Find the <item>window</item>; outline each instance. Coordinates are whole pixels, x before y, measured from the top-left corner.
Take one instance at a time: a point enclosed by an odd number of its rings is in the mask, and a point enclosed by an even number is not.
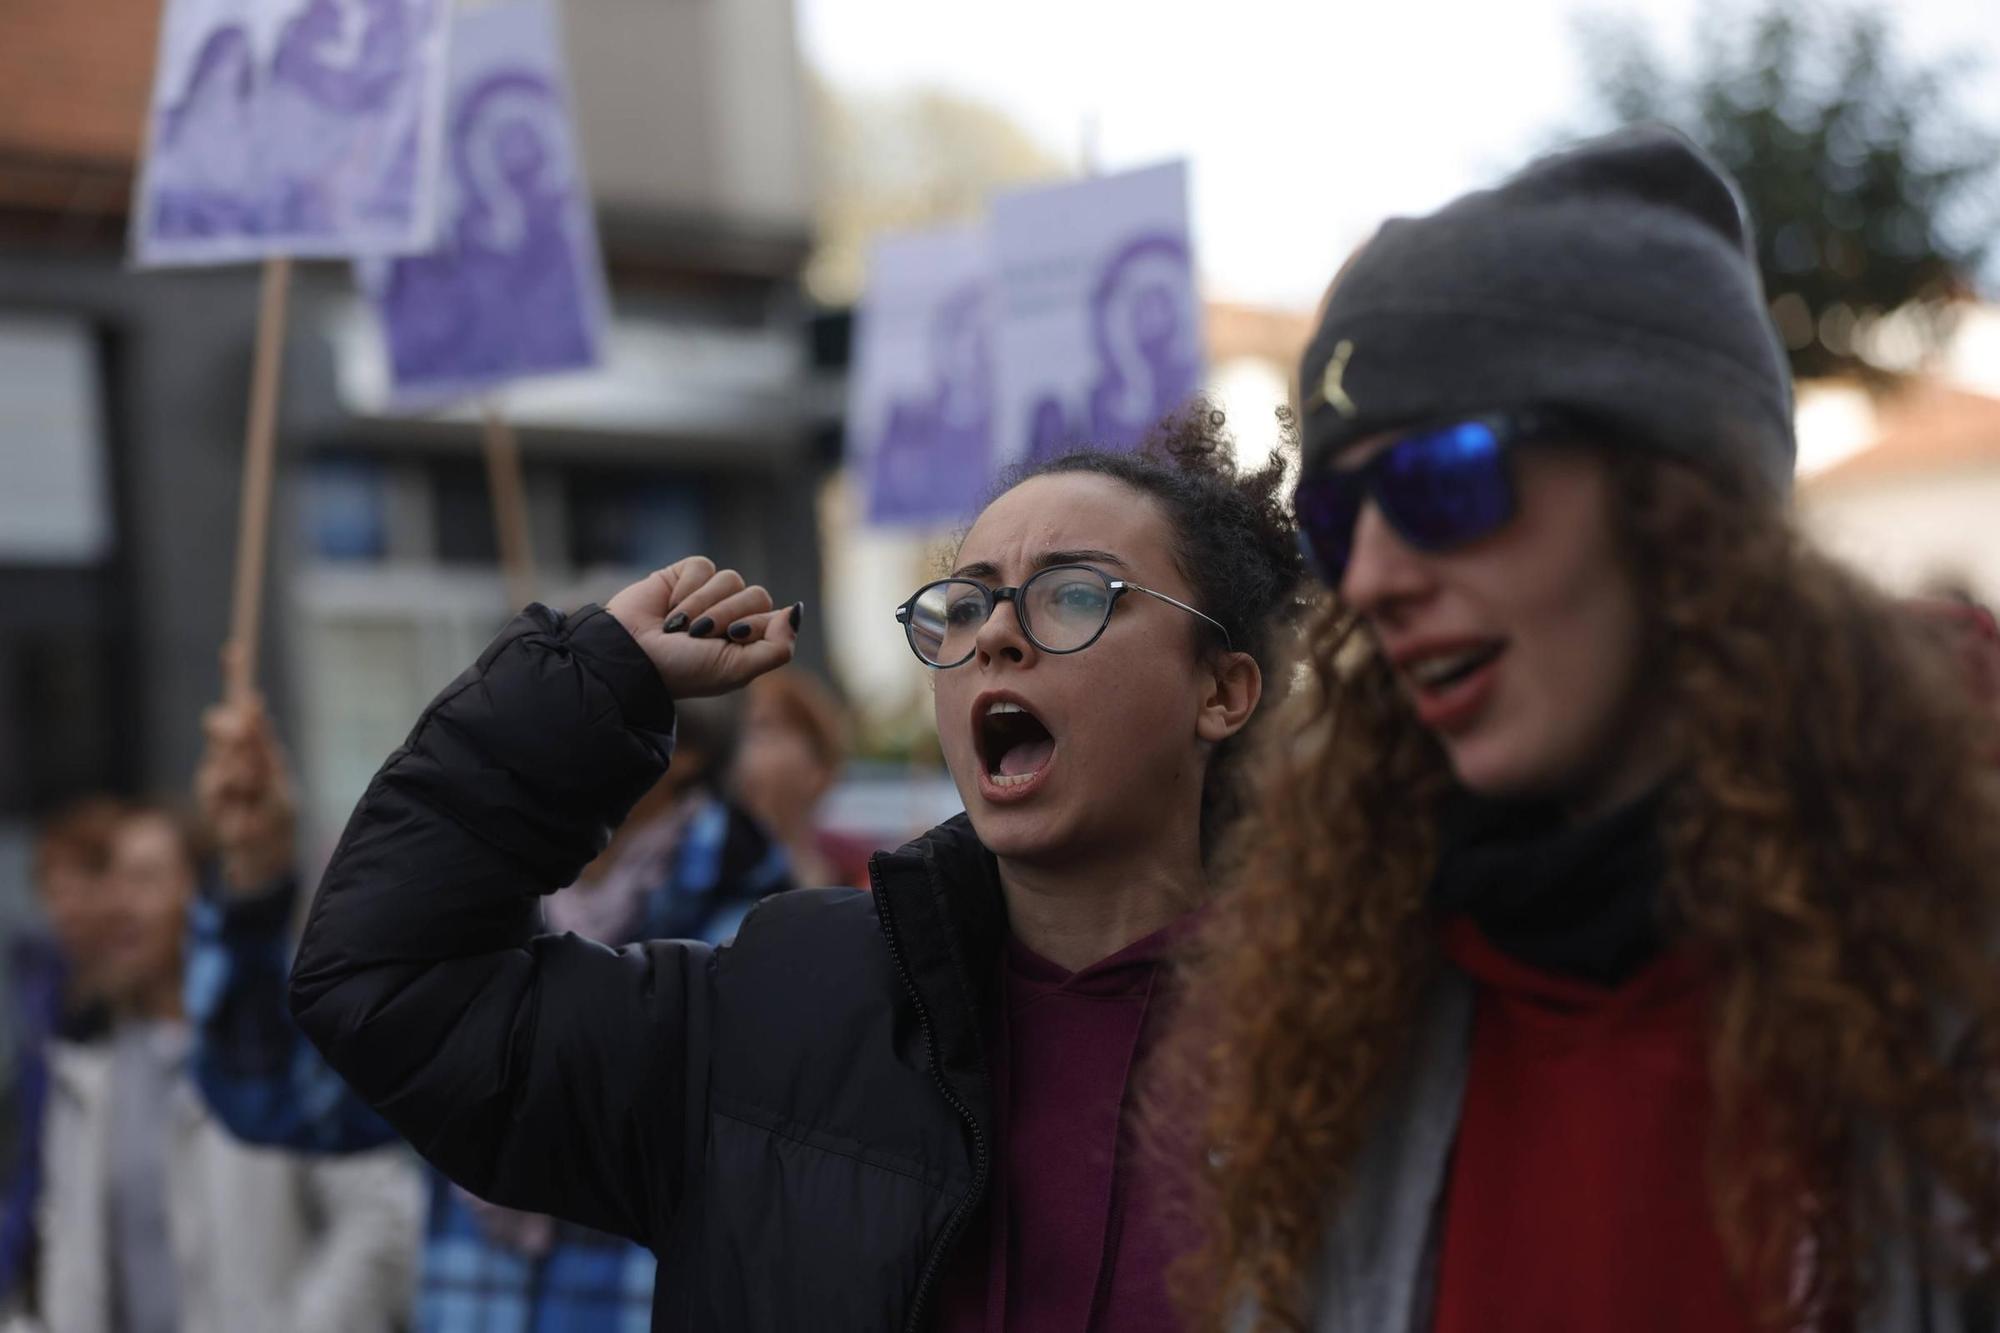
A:
[[[108,503],[99,363],[91,326],[72,318],[0,315],[0,438],[6,450],[5,484],[0,486],[0,563],[90,565],[109,555],[114,538]]]
[[[571,564],[578,569],[611,566],[637,570],[655,568],[707,548],[703,488],[693,483],[640,473],[609,470],[573,473],[570,479],[568,524]]]
[[[378,561],[388,554],[388,479],[383,464],[375,459],[332,456],[313,459],[305,469],[304,484],[305,527],[312,555],[327,561]]]
[[[437,559],[442,563],[496,566],[499,558],[492,499],[483,465],[479,461],[454,459],[435,462],[429,469]]]

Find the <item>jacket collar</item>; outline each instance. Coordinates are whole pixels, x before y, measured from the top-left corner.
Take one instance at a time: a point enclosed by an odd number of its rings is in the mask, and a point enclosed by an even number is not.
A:
[[[937,1048],[940,1075],[983,1121],[990,1119],[991,1100],[980,1016],[995,986],[999,952],[1005,940],[1006,918],[995,859],[977,839],[968,817],[962,813],[892,853],[877,853],[872,862],[878,909],[926,1013]]]

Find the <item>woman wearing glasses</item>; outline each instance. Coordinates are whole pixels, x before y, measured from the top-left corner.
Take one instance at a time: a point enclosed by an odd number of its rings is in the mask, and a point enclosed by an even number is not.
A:
[[[1203,1269],[1217,1327],[1303,1327],[1321,1333],[1667,1330],[1883,1333],[1961,1328],[1965,1270],[1989,1265],[2000,1242],[2000,1088],[1993,1059],[2000,984],[1992,953],[2000,891],[2000,808],[1961,689],[1888,601],[1801,541],[1784,512],[1792,468],[1791,396],[1731,184],[1676,135],[1642,129],[1547,158],[1428,217],[1389,223],[1337,279],[1303,364],[1305,460],[1296,502],[1305,547],[1331,596],[1308,630],[1314,679],[1244,826],[1240,887],[1217,902],[1185,1003],[1207,1023],[1181,1056],[1209,1096],[1202,1181],[1217,1230]]]
[[[1242,735],[1271,680],[1280,631],[1295,609],[1303,566],[1282,501],[1283,460],[1239,477],[1210,417],[1194,415],[1147,455],[1076,454],[1041,467],[989,504],[965,537],[951,576],[917,591],[896,613],[912,649],[934,676],[938,735],[967,813],[872,865],[875,893],[814,889],[764,900],[728,947],[661,941],[620,951],[540,933],[536,897],[570,881],[668,759],[675,700],[730,690],[791,658],[800,612],[702,559],[685,560],[570,618],[532,606],[426,712],[363,798],[323,880],[292,976],[293,1011],[336,1068],[432,1161],[475,1194],[633,1238],[659,1254],[654,1327],[755,1333],[1090,1329],[1154,1333],[1173,1324],[1164,1272],[1185,1247],[1157,1155],[1134,1150],[1129,1090],[1162,1020],[1161,955],[1205,890],[1204,862]]]

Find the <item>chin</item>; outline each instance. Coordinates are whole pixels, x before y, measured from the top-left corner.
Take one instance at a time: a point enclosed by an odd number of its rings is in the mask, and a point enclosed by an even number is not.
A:
[[[970,804],[968,811],[974,830],[983,846],[995,856],[1021,862],[1033,862],[1061,854],[1069,842],[1047,811],[1006,810]]]
[[[1545,794],[1551,787],[1544,765],[1533,762],[1532,758],[1513,751],[1497,737],[1477,737],[1446,745],[1447,755],[1458,783],[1474,795],[1496,800],[1526,799]]]

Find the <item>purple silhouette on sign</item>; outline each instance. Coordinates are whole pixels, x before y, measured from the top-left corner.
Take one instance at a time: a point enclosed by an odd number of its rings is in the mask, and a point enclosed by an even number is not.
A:
[[[1071,425],[1060,400],[1055,395],[1044,395],[1037,400],[1030,418],[1028,459],[1033,463],[1045,462],[1086,444],[1081,432]]]
[[[464,41],[464,62],[455,56],[454,98],[448,129],[450,178],[445,195],[448,214],[443,246],[433,253],[400,259],[364,277],[384,321],[396,394],[407,402],[463,396],[519,377],[588,368],[598,363],[604,307],[601,272],[585,186],[580,176],[558,73],[549,67],[553,29],[542,6],[494,6],[463,21],[484,26],[486,41]]]
[[[1196,323],[1187,307],[1192,289],[1188,249],[1178,237],[1154,232],[1119,247],[1106,264],[1091,293],[1089,314],[1096,369],[1085,409],[1073,420],[1057,394],[1044,394],[1035,399],[1028,425],[1028,459],[1039,463],[1086,444],[1101,448],[1134,448],[1163,416],[1186,402],[1199,387],[1203,364]]]
[[[252,170],[255,154],[252,102],[255,83],[254,60],[247,31],[237,24],[216,28],[202,44],[192,66],[183,97],[166,110],[154,159],[155,187],[150,199],[153,234],[164,237],[209,236],[249,230],[257,225],[254,203],[240,189]],[[169,161],[161,151],[176,154]]]
[[[893,400],[885,428],[872,457],[870,518],[876,521],[927,521],[963,518],[975,510],[990,480],[995,382],[990,295],[984,283],[968,283],[952,291],[940,304],[930,327],[931,383],[925,394]]]
[[[1191,262],[1186,244],[1178,237],[1157,233],[1127,243],[1111,258],[1092,296],[1092,331],[1098,359],[1098,376],[1089,398],[1092,441],[1103,447],[1129,447],[1139,442],[1161,417],[1185,403],[1199,387],[1203,360],[1197,325],[1187,307],[1192,293]]]
[[[284,28],[273,61],[273,81],[298,89],[320,107],[355,115],[379,112],[389,105],[396,89],[408,72],[414,34],[410,28],[410,15],[401,0],[311,0],[306,10]]]
[[[1188,224],[1186,169],[1178,162],[999,196],[993,209],[992,248],[1003,317],[998,328],[1001,380],[997,450],[1002,460],[1042,461],[1078,446],[1125,450],[1140,444],[1164,415],[1180,408],[1199,387],[1204,364],[1201,311],[1195,293]]]
[[[184,0],[172,0],[165,17],[149,151],[135,211],[135,251],[141,263],[225,262],[286,253],[324,256],[405,252],[426,247],[432,238],[431,182],[442,90],[444,0]]]

